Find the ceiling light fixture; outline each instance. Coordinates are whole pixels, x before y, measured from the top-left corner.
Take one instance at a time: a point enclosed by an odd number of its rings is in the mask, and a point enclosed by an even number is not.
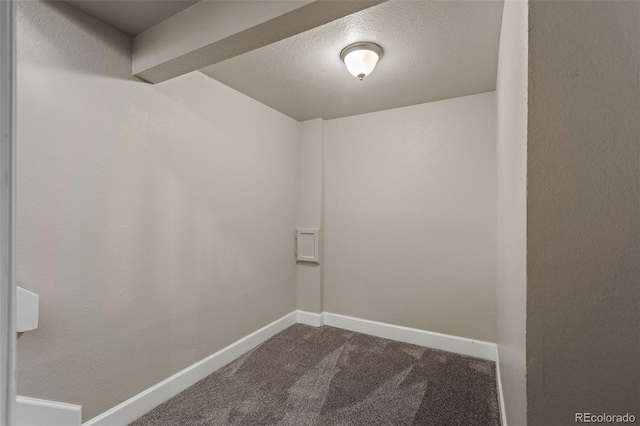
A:
[[[383,49],[377,44],[369,42],[359,42],[346,47],[341,51],[340,56],[350,73],[361,80],[373,71],[377,63],[383,56]]]

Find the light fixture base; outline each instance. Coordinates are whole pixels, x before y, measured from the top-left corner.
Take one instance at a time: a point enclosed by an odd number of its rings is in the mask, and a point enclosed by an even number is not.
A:
[[[378,56],[380,60],[383,56],[383,51],[382,47],[375,43],[369,42],[359,42],[347,46],[340,52],[340,57],[343,62],[346,56],[346,55],[354,51],[359,50],[369,50],[375,52]]]

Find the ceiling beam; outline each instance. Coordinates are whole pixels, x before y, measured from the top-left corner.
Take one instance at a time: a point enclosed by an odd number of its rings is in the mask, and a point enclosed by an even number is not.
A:
[[[236,0],[229,1],[205,0],[198,3],[151,28],[134,38],[133,51],[133,75],[148,82],[157,83],[197,70],[292,36],[381,3],[388,0],[260,0],[256,1]]]

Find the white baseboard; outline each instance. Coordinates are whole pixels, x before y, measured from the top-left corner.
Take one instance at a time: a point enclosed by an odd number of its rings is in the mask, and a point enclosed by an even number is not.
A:
[[[500,371],[498,349],[495,343],[444,334],[383,323],[331,313],[315,314],[298,311],[298,318],[306,318],[306,315],[318,315],[320,324],[326,325],[372,335],[389,339],[447,351],[464,355],[471,356],[495,362],[496,366],[496,378],[499,408],[502,426],[507,426],[504,398]],[[307,323],[299,320],[299,322]]]
[[[323,314],[314,313],[305,311],[297,310],[296,312],[297,318],[297,322],[303,324],[311,326],[318,327],[323,325]]]
[[[126,425],[206,377],[225,365],[234,360],[263,342],[297,322],[297,312],[294,311],[202,360],[179,372],[100,415],[83,424],[83,426],[103,426]]]
[[[442,350],[492,361],[496,361],[496,344],[489,342],[444,334],[389,324],[357,318],[336,314],[323,312],[323,323],[326,325],[389,339]]]
[[[185,369],[85,423],[81,426],[111,426],[128,424],[250,350],[266,340],[297,322],[315,327],[326,325],[385,338],[493,361],[497,361],[497,346],[493,343],[383,323],[326,312],[320,314],[296,310]],[[503,426],[507,426],[504,415],[502,391],[498,367],[496,366],[498,386]],[[80,423],[64,423],[65,426]],[[47,426],[58,426],[49,422]]]
[[[16,426],[81,426],[81,406],[70,404],[25,397],[17,396],[16,401]]]
[[[505,407],[503,390],[500,370],[499,355],[499,351],[496,345],[496,357],[495,361],[496,365],[496,377],[498,397],[500,415],[501,419],[501,426],[507,426],[507,420]]]

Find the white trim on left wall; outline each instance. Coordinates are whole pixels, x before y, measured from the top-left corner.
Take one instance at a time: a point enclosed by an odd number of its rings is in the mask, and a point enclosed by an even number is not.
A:
[[[126,425],[130,423],[151,410],[219,369],[257,346],[271,337],[297,322],[297,311],[294,311],[258,330],[179,372],[83,424],[83,426],[103,426]]]
[[[327,325],[390,339],[477,357],[496,362],[496,374],[497,388],[502,425],[506,426],[506,420],[498,357],[497,345],[493,343],[437,333],[325,312],[317,313],[296,310],[183,370],[83,424],[82,426],[107,426],[126,425],[219,369],[295,323],[300,323],[317,327]],[[79,418],[77,422],[60,423],[70,426],[80,424]],[[55,409],[56,404],[48,401],[41,401],[52,404]],[[53,425],[49,423],[32,423],[36,425],[42,424]],[[39,409],[37,404],[32,409]]]
[[[16,417],[15,426],[81,426],[81,413],[82,407],[78,405],[70,404],[27,397],[17,396],[16,401]]]

